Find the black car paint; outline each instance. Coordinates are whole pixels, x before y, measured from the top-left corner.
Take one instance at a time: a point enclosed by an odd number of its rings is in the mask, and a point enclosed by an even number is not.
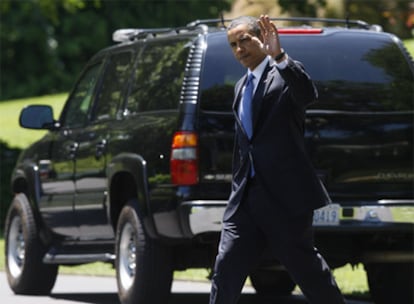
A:
[[[43,225],[58,235],[60,240],[77,243],[111,240],[121,206],[131,195],[136,195],[145,219],[146,228],[152,236],[180,242],[193,239],[185,220],[185,202],[191,200],[227,200],[230,190],[234,119],[230,110],[233,97],[233,85],[245,71],[235,60],[226,44],[225,32],[220,31],[198,36],[189,35],[186,39],[195,46],[204,62],[201,66],[188,72],[200,80],[199,103],[177,101],[176,109],[130,113],[125,112],[126,97],[120,101],[116,117],[98,124],[93,121],[78,127],[52,130],[44,138],[22,153],[13,178],[16,192],[19,179],[26,180],[32,201]],[[374,205],[380,199],[413,199],[413,89],[394,82],[387,83],[387,76],[392,77],[396,72],[392,65],[382,65],[378,58],[389,55],[383,50],[392,45],[401,48],[393,36],[361,30],[326,30],[320,35],[282,35],[281,41],[289,56],[301,61],[312,76],[319,90],[320,102],[308,109],[305,134],[309,154],[334,201],[346,205],[369,203]],[[169,162],[171,139],[175,130],[196,131],[199,136],[199,184],[192,186],[175,186],[170,183]],[[375,34],[376,48],[353,61],[353,44],[357,38],[360,47],[365,40],[371,43]],[[358,71],[367,65],[383,71],[383,80],[373,71],[371,83]],[[378,83],[392,86],[390,90],[400,96],[400,100],[377,100],[386,93]],[[404,81],[412,84],[414,71],[411,59],[403,52],[409,71],[404,73],[410,77]],[[100,53],[91,61],[106,60],[114,52],[118,52],[116,46]],[[137,57],[144,46],[139,42],[126,44],[123,49],[132,50]],[[49,161],[49,171],[39,176],[36,167],[42,161]],[[332,78],[338,70],[345,71],[346,81]],[[364,84],[371,89],[354,95]],[[331,58],[327,55],[340,51],[342,57]],[[196,83],[191,89],[198,90]]]

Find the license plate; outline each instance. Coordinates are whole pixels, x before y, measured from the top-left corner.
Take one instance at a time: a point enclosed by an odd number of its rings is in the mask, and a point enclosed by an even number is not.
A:
[[[315,226],[322,226],[327,225],[331,226],[335,225],[339,225],[340,217],[340,205],[336,204],[331,204],[314,211],[313,224]]]

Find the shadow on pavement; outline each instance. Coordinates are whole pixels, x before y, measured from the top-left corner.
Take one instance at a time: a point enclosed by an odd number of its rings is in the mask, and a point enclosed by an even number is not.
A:
[[[116,293],[103,293],[99,292],[101,293],[53,293],[49,296],[54,299],[65,300],[82,303],[99,304],[114,304],[119,303],[118,296]]]
[[[118,298],[116,293],[54,293],[50,295],[50,297],[56,299],[73,301],[74,302],[94,304],[112,304],[119,303]],[[239,304],[303,304],[307,303],[302,296],[294,296],[275,298],[268,298],[260,297],[254,294],[243,294],[238,303]],[[167,304],[208,304],[209,296],[207,293],[175,293],[171,295],[169,303]]]
[[[295,296],[272,298],[266,298],[258,296],[254,294],[243,294],[239,300],[238,304],[303,304],[307,303],[304,298],[305,297],[299,296]],[[209,294],[174,294],[170,300],[169,304],[192,304],[196,303],[203,304],[208,304],[209,300]]]

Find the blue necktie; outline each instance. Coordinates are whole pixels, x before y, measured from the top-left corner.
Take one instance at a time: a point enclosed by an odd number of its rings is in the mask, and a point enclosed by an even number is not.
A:
[[[245,86],[240,107],[240,119],[247,135],[249,139],[252,137],[252,102],[254,85],[253,82],[254,76],[251,72],[248,76]],[[255,172],[252,160],[251,161],[251,166],[250,175],[252,178],[255,174]]]
[[[252,101],[254,85],[253,82],[254,76],[251,72],[248,76],[245,86],[240,106],[240,110],[239,113],[240,119],[248,137],[250,139],[252,135]]]

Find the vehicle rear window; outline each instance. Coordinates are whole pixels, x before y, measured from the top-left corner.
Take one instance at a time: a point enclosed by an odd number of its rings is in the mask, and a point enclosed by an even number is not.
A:
[[[200,105],[201,109],[208,111],[217,111],[224,112],[231,111],[234,93],[234,85],[246,71],[246,70],[234,57],[229,47],[225,33],[219,33],[207,37],[207,47],[201,80],[201,98]]]
[[[414,98],[413,73],[406,59],[397,45],[389,36],[371,32],[346,31],[323,35],[281,35],[281,43],[291,57],[302,62],[318,88],[319,96],[319,102],[313,108],[341,111],[412,111]],[[246,71],[234,58],[227,44],[227,39],[225,34],[210,36],[207,41],[208,45],[202,79],[201,109],[208,111],[230,111],[233,100],[233,87],[235,83]]]

